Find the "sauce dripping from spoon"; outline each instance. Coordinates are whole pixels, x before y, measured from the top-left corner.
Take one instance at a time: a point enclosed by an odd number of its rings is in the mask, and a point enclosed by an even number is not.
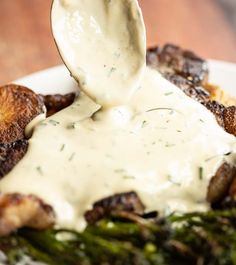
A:
[[[52,9],[52,30],[60,53],[71,74],[79,83],[81,89],[98,103],[104,107],[108,106],[121,105],[126,104],[137,89],[145,68],[146,48],[146,39],[145,28],[142,15],[137,0],[55,0]]]

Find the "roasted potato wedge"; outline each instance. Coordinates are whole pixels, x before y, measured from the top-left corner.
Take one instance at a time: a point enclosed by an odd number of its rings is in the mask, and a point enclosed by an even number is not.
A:
[[[0,87],[0,144],[9,144],[25,138],[24,132],[26,125],[35,118],[35,117],[44,112],[44,105],[43,101],[40,96],[36,94],[31,90],[25,87],[17,85],[12,84]]]

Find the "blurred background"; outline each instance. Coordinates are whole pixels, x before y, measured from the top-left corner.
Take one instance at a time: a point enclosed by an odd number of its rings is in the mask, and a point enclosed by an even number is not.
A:
[[[192,50],[205,58],[211,58],[229,61],[236,62],[236,0],[139,0],[141,6],[144,14],[147,31],[147,41],[149,46],[171,42]],[[0,0],[0,85],[30,73],[62,63],[54,44],[50,29],[50,12],[51,0]]]

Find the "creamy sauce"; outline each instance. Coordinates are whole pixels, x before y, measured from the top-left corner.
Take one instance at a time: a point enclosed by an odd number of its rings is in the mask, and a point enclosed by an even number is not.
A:
[[[146,46],[145,29],[140,9],[136,0],[55,0],[53,5],[52,16],[53,32],[62,56],[66,64],[75,78],[79,81],[81,89],[103,106],[108,105],[117,105],[126,103],[138,87],[138,83],[141,78],[145,66]]]
[[[82,223],[80,218],[85,210],[89,209],[94,201],[118,192],[134,190],[139,194],[148,210],[173,211],[187,211],[207,209],[206,196],[207,187],[210,179],[221,164],[228,156],[223,155],[232,151],[235,141],[234,137],[224,132],[218,125],[213,115],[200,104],[189,98],[176,87],[164,79],[155,71],[147,68],[141,85],[128,106],[121,106],[102,111],[97,111],[101,108],[91,100],[83,93],[72,106],[41,123],[35,130],[27,155],[6,178],[2,180],[0,186],[2,191],[8,192],[19,191],[27,194],[32,193],[41,197],[53,206],[56,211],[60,225],[74,227]]]
[[[30,140],[29,151],[21,162],[0,183],[0,189],[4,192],[21,192],[27,194],[34,193],[53,206],[56,212],[58,225],[76,228],[83,226],[83,214],[96,200],[119,192],[136,191],[148,210],[158,210],[164,214],[173,211],[184,211],[205,210],[209,207],[206,202],[207,187],[211,178],[223,161],[235,164],[235,137],[226,133],[217,123],[214,116],[204,107],[187,96],[175,86],[166,80],[156,71],[146,67],[143,76],[131,98],[126,94],[122,105],[110,104],[111,108],[103,108],[82,92],[73,105],[40,123],[34,130],[33,136]],[[91,92],[96,99],[97,95],[94,83]],[[104,12],[97,11],[99,19],[104,16]],[[108,45],[109,39],[103,38],[102,43]],[[112,97],[117,94],[109,87]],[[113,55],[104,51],[103,57]],[[96,56],[96,51],[91,51],[91,57]],[[79,2],[85,8],[85,2],[81,0]],[[88,4],[87,16],[91,10]],[[122,26],[123,20],[115,26]],[[126,7],[122,0],[122,5],[118,8]],[[62,1],[65,5],[70,1]],[[84,25],[83,32],[88,29]],[[119,88],[114,85],[114,91]],[[100,101],[107,100],[106,96]],[[122,19],[128,19],[126,15]],[[89,94],[86,87],[85,91]]]

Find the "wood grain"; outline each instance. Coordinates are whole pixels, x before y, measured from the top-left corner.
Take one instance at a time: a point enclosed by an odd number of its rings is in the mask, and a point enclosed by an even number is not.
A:
[[[153,45],[160,43],[172,42],[191,49],[206,57],[226,60],[236,62],[236,29],[229,21],[221,5],[217,4],[217,0],[139,0],[144,13],[147,30],[148,44]],[[50,12],[51,0],[0,0],[0,85],[35,71],[59,64],[61,60],[55,47],[50,28]]]

